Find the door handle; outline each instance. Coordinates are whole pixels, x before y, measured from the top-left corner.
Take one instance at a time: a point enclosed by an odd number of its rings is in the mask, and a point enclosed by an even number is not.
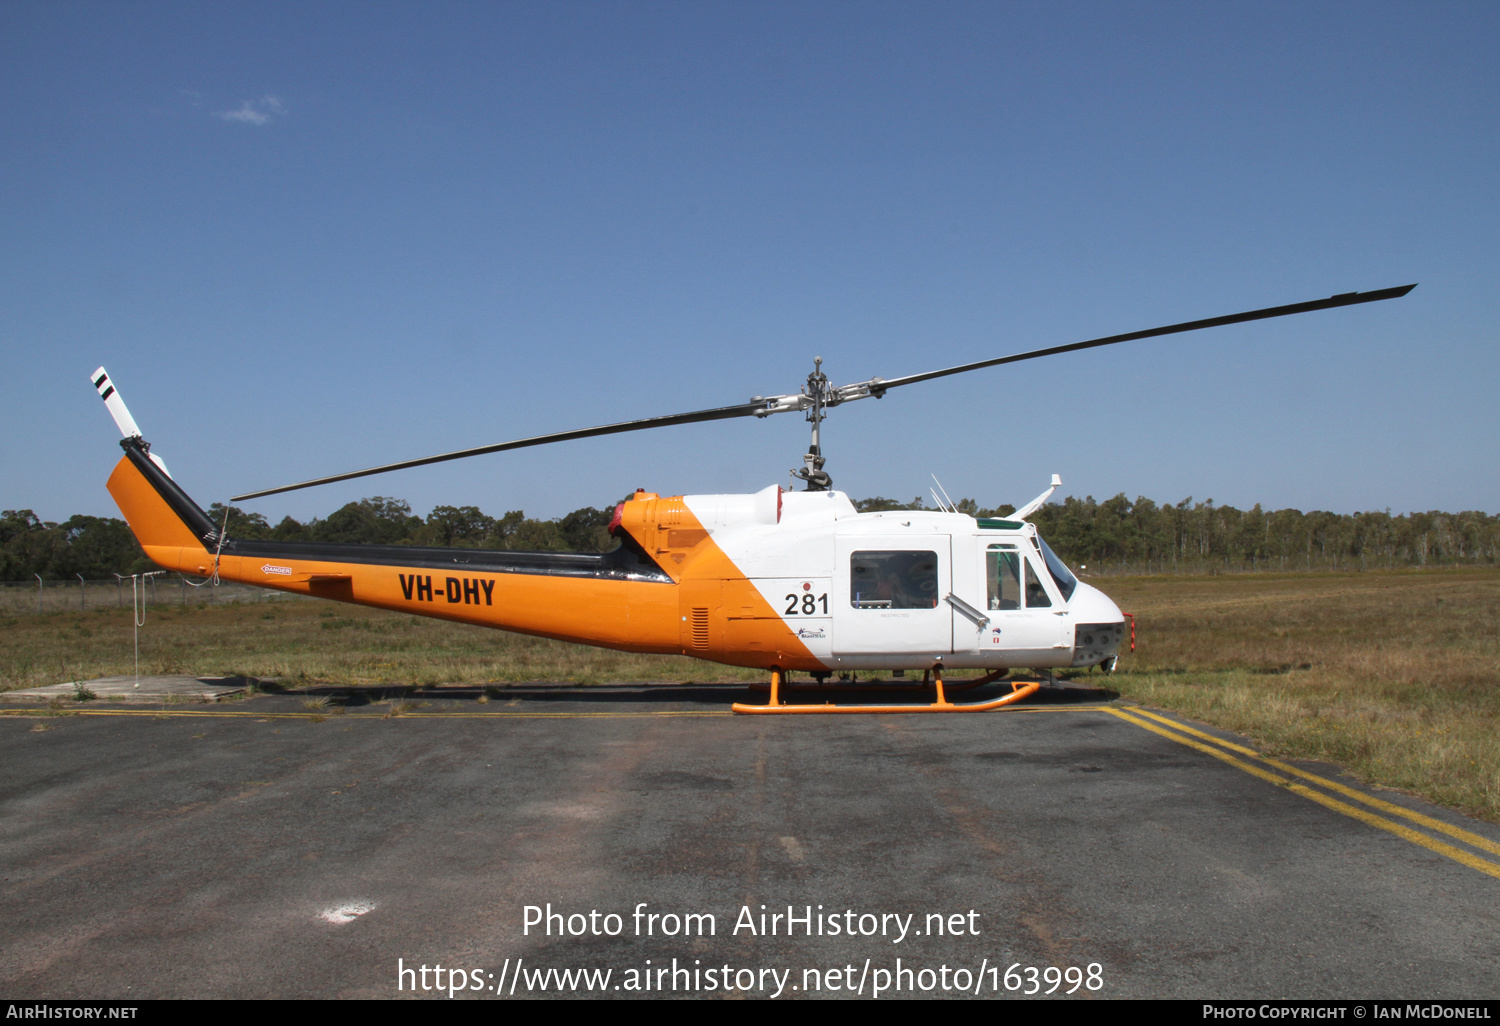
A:
[[[988,626],[990,620],[982,612],[951,592],[946,597],[946,601],[960,614],[971,621],[981,630]]]

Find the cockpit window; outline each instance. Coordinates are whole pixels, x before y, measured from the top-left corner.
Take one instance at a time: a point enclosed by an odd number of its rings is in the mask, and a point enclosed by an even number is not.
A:
[[[938,602],[937,553],[930,551],[859,551],[851,555],[851,605],[855,608],[906,609],[937,608]]]
[[[1025,582],[1026,604],[1027,608],[1043,608],[1052,606],[1051,600],[1037,575],[1038,573],[1032,561],[1028,559],[1025,563]]]
[[[1048,569],[1062,595],[1065,602],[1070,600],[1078,584],[1077,579],[1041,537],[1037,534],[1036,538]]]

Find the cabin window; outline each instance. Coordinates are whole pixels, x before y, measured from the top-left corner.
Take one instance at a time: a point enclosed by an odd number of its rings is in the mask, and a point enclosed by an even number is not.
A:
[[[931,551],[859,551],[851,555],[851,605],[858,609],[919,609],[936,608],[938,604],[938,555]]]
[[[986,555],[987,608],[991,610],[1011,610],[1019,608],[1022,591],[1019,577],[1020,561],[1017,546],[1005,544],[989,545]]]

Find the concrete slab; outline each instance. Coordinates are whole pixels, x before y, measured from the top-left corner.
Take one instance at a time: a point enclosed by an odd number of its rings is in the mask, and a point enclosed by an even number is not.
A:
[[[75,700],[80,685],[93,694],[96,699],[110,702],[153,701],[176,698],[210,702],[245,692],[259,681],[243,677],[194,677],[182,675],[121,675],[80,682],[68,682],[41,687],[10,691],[0,694],[0,698],[10,699],[45,700],[58,699]]]

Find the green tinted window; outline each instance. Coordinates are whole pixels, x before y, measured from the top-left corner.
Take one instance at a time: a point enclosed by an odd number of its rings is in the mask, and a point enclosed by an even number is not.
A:
[[[991,610],[1019,609],[1021,595],[1019,553],[1014,545],[997,545],[989,546],[986,555],[987,608]]]

